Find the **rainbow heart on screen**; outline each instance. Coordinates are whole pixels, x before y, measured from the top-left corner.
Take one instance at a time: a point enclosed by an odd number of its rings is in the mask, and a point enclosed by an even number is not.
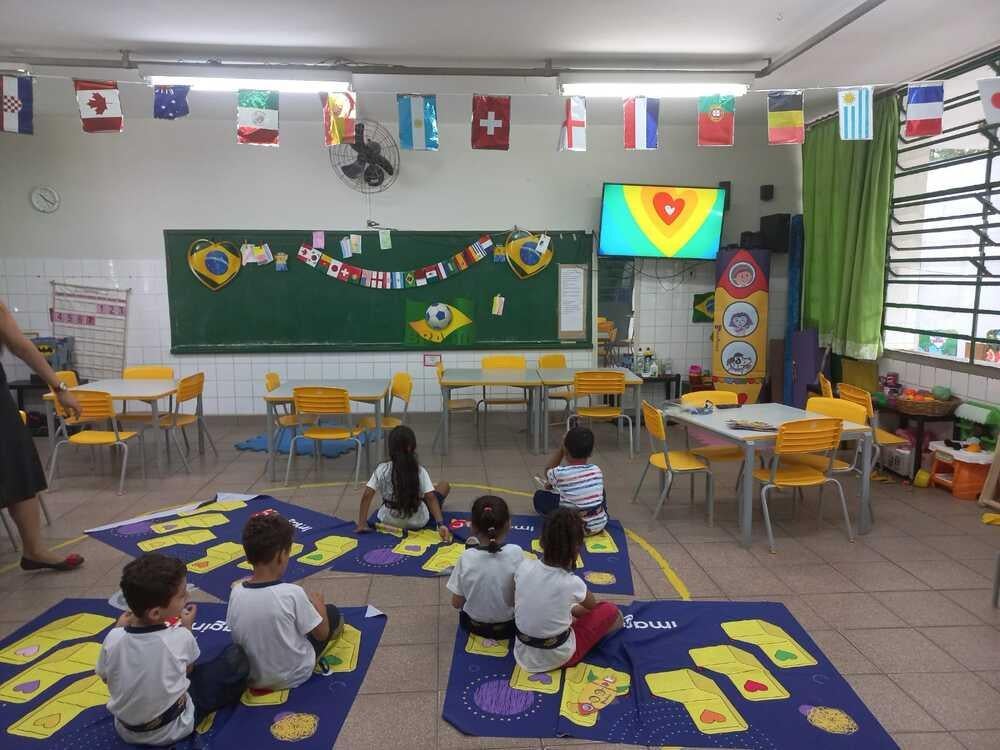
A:
[[[668,192],[660,192],[653,197],[652,204],[657,214],[662,221],[668,225],[672,225],[679,217],[684,209],[685,205],[685,201],[680,198],[673,198]]]

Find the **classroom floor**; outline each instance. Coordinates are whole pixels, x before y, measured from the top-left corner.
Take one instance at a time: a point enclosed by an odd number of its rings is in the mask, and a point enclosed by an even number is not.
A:
[[[991,609],[989,591],[994,559],[1000,547],[1000,528],[983,526],[975,503],[955,501],[939,490],[914,490],[898,483],[873,485],[875,530],[851,545],[844,536],[832,496],[825,505],[826,520],[818,527],[815,500],[809,496],[794,519],[788,497],[774,501],[778,553],[770,556],[758,517],[752,549],[745,550],[736,542],[735,467],[722,465],[717,474],[717,525],[711,529],[704,520],[701,485],[691,508],[686,480],[680,480],[659,521],[651,518],[658,482],[649,476],[638,504],[629,503],[646,456],[629,461],[627,451],[617,447],[613,427],[598,425],[596,462],[605,470],[611,514],[658,549],[695,598],[779,601],[785,603],[904,749],[977,750],[1000,747],[1000,610]],[[264,420],[208,420],[221,455],[194,458],[189,476],[176,459],[167,477],[143,480],[130,469],[126,495],[119,497],[107,464],[95,475],[86,455],[67,452],[56,488],[45,494],[54,522],[44,530],[52,543],[87,556],[82,570],[66,574],[28,574],[16,569],[17,558],[6,539],[0,539],[0,638],[66,597],[109,597],[116,589],[126,555],[80,535],[83,529],[188,501],[211,498],[216,491],[261,492],[343,518],[356,518],[360,492],[344,485],[354,464],[352,455],[324,461],[320,475],[313,474],[311,458],[300,458],[287,490],[264,477],[264,454],[235,451],[232,444],[260,432]],[[388,627],[336,748],[487,748],[598,747],[578,740],[496,740],[463,736],[440,718],[457,620],[442,580],[331,573],[312,575],[304,585],[323,591],[328,601],[349,606],[370,603],[389,614]],[[424,464],[436,482],[446,478],[455,485],[449,506],[467,508],[482,489],[461,484],[491,486],[508,501],[514,513],[530,512],[530,498],[503,490],[531,493],[545,458],[526,453],[522,418],[492,413],[487,446],[477,445],[468,415],[455,415],[451,452],[445,459],[429,451],[436,421],[426,414],[413,417]],[[631,545],[637,599],[678,598],[677,591],[651,557],[641,547]],[[47,441],[37,441],[45,458]]]

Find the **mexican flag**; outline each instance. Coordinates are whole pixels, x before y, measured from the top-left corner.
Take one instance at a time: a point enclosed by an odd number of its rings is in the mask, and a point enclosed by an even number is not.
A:
[[[713,95],[698,97],[697,146],[732,146],[734,142],[735,112],[735,97],[731,96]]]
[[[278,91],[247,89],[241,89],[238,93],[237,120],[237,143],[272,146],[278,146],[279,117],[278,119],[279,95]]]

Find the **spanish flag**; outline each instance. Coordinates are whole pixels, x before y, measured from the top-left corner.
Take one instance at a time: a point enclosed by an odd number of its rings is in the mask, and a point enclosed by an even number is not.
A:
[[[802,144],[804,140],[804,126],[803,95],[800,90],[772,92],[768,94],[768,110],[767,114],[768,130],[768,141],[770,145],[795,144]]]
[[[324,137],[326,146],[331,146],[343,143],[354,143],[357,112],[357,95],[353,93],[330,93],[324,92],[319,95],[323,104]]]

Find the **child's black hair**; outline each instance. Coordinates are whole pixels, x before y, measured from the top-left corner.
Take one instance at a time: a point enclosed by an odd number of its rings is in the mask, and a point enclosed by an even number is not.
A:
[[[576,459],[586,459],[592,455],[594,446],[594,434],[589,428],[576,426],[570,429],[566,434],[564,440],[564,445],[571,458]]]
[[[137,617],[144,617],[149,610],[158,607],[166,607],[170,601],[178,592],[186,577],[187,571],[186,564],[177,558],[155,553],[148,553],[128,563],[123,569],[120,586],[123,596],[133,614]]]
[[[247,560],[252,565],[271,563],[282,551],[290,551],[294,534],[294,528],[288,520],[276,512],[265,512],[252,515],[247,521],[242,534],[242,542]]]
[[[471,523],[475,531],[480,538],[484,537],[488,542],[487,550],[492,553],[499,551],[500,547],[497,543],[497,539],[503,534],[510,522],[510,514],[507,504],[502,498],[492,495],[486,495],[478,498],[473,504],[471,514]]]
[[[543,552],[544,564],[569,570],[574,569],[577,556],[584,540],[584,524],[578,512],[568,508],[557,508],[544,518],[540,541]]]
[[[420,468],[416,448],[416,436],[412,429],[401,424],[392,430],[388,439],[388,450],[391,463],[392,499],[387,505],[404,517],[412,516],[419,508],[422,500],[420,490]]]

